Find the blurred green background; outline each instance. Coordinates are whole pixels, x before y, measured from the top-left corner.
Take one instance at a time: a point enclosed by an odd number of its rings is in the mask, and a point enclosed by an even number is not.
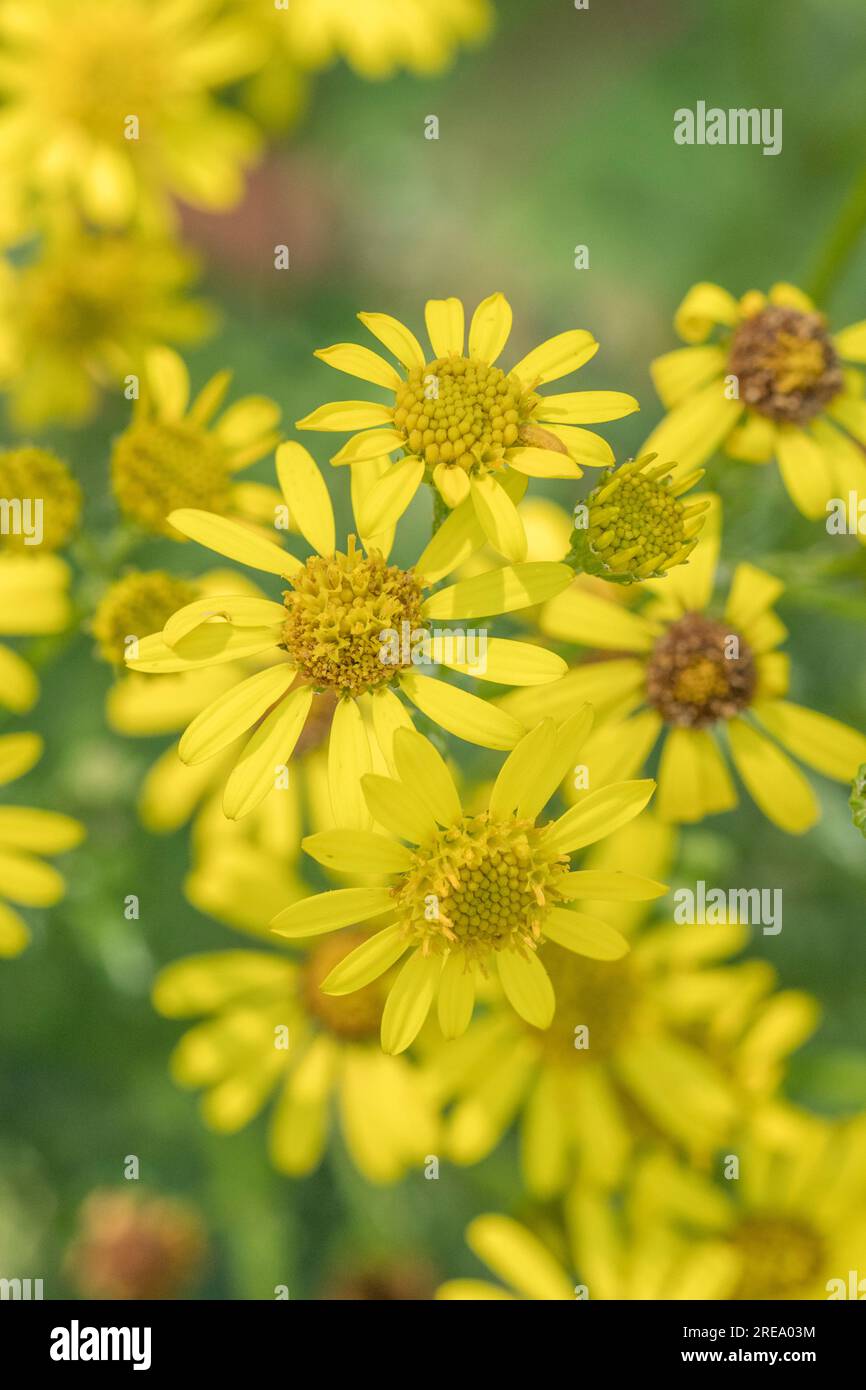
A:
[[[310,355],[315,347],[364,335],[354,317],[359,308],[394,313],[422,333],[424,299],[457,294],[469,304],[500,288],[515,308],[510,361],[550,334],[575,326],[591,329],[603,346],[579,385],[633,392],[643,413],[600,429],[624,458],[660,417],[647,370],[651,357],[676,345],[670,319],[685,290],[698,278],[718,281],[737,294],[782,278],[808,285],[863,163],[866,13],[860,0],[594,0],[581,12],[567,0],[496,0],[498,30],[486,47],[463,54],[442,79],[364,83],[341,65],[315,82],[305,120],[254,175],[248,201],[228,218],[187,217],[187,233],[204,259],[204,289],[224,315],[220,335],[188,356],[196,386],[225,364],[235,368],[235,393],[264,392],[282,404],[287,427],[319,403],[354,391]],[[111,676],[81,634],[28,647],[43,668],[44,694],[34,714],[3,726],[37,728],[47,739],[47,754],[15,799],[67,810],[87,822],[88,840],[68,861],[69,898],[49,914],[31,913],[35,941],[22,959],[0,968],[0,1249],[4,1271],[44,1276],[49,1298],[66,1293],[60,1261],[80,1200],[96,1186],[121,1184],[124,1155],[140,1156],[142,1186],[190,1197],[204,1212],[214,1248],[200,1298],[270,1298],[275,1284],[288,1284],[293,1297],[320,1297],[334,1280],[377,1258],[409,1259],[447,1277],[476,1269],[462,1242],[465,1222],[480,1210],[514,1209],[519,1183],[513,1143],[473,1170],[444,1167],[438,1183],[416,1175],[395,1189],[365,1186],[336,1142],[316,1176],[293,1183],[271,1172],[265,1156],[264,1116],[233,1139],[209,1135],[197,1116],[197,1099],[172,1085],[165,1064],[181,1027],[155,1017],[148,995],[155,970],[183,954],[244,944],[232,931],[196,913],[182,897],[188,835],[154,838],[137,828],[133,804],[140,778],[165,740],[122,740],[105,727],[102,701]],[[771,827],[750,805],[685,833],[681,880],[783,887],[786,925],[778,937],[756,937],[754,949],[778,967],[783,985],[812,990],[825,1008],[820,1034],[795,1058],[789,1093],[826,1113],[866,1107],[864,898],[866,845],[850,823],[845,789],[819,781],[824,818],[803,842]],[[716,461],[709,479],[725,498],[725,568],[744,557],[777,569],[791,584],[779,610],[790,631],[794,698],[863,728],[866,720],[866,551],[853,541],[828,540],[793,511],[774,470]],[[673,111],[703,99],[710,105],[783,107],[784,151],[769,159],[757,147],[681,148],[673,142]],[[127,421],[127,405],[111,400],[92,427],[42,437],[73,461],[87,492],[87,530],[101,546],[117,521],[106,478],[111,439]],[[866,316],[866,245],[852,256],[825,306],[836,328]],[[201,572],[205,555],[167,543],[140,546],[134,561]],[[398,553],[410,558],[431,525],[427,496],[415,502]],[[822,562],[850,553],[851,570],[817,592]],[[304,437],[323,466],[330,452],[328,436]],[[290,246],[290,271],[272,269],[277,243]],[[124,920],[123,899],[140,895],[141,921]],[[330,473],[344,521],[346,475]],[[439,141],[423,138],[429,114],[440,117]],[[589,247],[590,269],[573,268],[578,244]],[[273,481],[268,459],[247,476]],[[550,494],[570,504],[567,484],[554,484]]]

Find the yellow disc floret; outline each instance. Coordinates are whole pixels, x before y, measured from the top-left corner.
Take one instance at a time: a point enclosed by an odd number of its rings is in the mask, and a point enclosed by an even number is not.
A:
[[[428,950],[438,953],[457,948],[482,964],[489,953],[507,949],[526,954],[542,941],[543,923],[549,908],[560,899],[556,882],[568,866],[567,857],[544,848],[543,827],[515,818],[498,822],[487,812],[463,819],[440,832],[433,844],[416,850],[414,863],[394,892],[408,932]]]
[[[729,353],[728,373],[737,377],[741,402],[778,423],[806,424],[823,411],[827,404],[842,391],[844,383],[842,369],[822,315],[782,306],[770,306],[743,321],[734,334]]]
[[[103,660],[115,665],[122,665],[129,650],[129,638],[138,639],[160,631],[171,615],[197,598],[197,590],[194,584],[174,577],[163,571],[130,573],[114,583],[105,593],[94,615],[91,628]]]
[[[657,455],[650,454],[606,472],[600,485],[592,491],[579,511],[572,539],[572,553],[578,569],[624,584],[659,576],[687,560],[697,542],[707,502],[684,503],[680,497],[701,475],[694,473],[674,484],[670,474],[671,464],[650,465]]]
[[[743,1219],[736,1231],[734,1242],[742,1256],[742,1271],[733,1298],[755,1300],[808,1298],[810,1285],[822,1267],[824,1256],[823,1242],[819,1234],[804,1222],[776,1214],[756,1215]]]
[[[225,451],[214,434],[188,420],[142,419],[133,422],[115,443],[111,463],[113,488],[118,502],[125,515],[150,533],[178,536],[166,519],[173,510],[191,508],[226,514],[231,490],[231,476]]]
[[[312,556],[292,580],[292,587],[283,595],[287,614],[283,627],[283,644],[302,675],[316,687],[355,696],[392,682],[399,671],[411,663],[411,634],[422,629],[422,589],[412,571],[390,565],[375,550],[365,557],[350,535],[346,552],[337,552],[330,557]]]
[[[457,356],[437,359],[423,366],[411,369],[407,381],[397,390],[394,424],[404,435],[406,450],[423,458],[429,466],[454,463],[468,472],[474,471],[482,464],[491,465],[501,460],[506,449],[518,443],[521,426],[528,418],[537,398],[526,392],[516,377],[508,376],[500,369],[466,358]]]

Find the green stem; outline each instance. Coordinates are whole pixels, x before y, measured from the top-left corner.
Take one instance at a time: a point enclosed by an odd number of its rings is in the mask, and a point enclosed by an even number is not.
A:
[[[851,189],[830,237],[818,262],[809,287],[810,296],[819,304],[824,303],[853,253],[861,233],[866,223],[866,168],[858,176]]]
[[[431,490],[433,497],[433,514],[431,535],[435,535],[438,530],[450,514],[450,510],[436,487],[431,484]]]

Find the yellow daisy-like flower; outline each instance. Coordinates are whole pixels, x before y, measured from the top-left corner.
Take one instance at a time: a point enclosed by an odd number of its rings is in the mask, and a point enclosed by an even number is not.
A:
[[[472,1252],[507,1286],[476,1278],[451,1279],[437,1289],[436,1299],[451,1301],[492,1301],[635,1300],[656,1301],[724,1297],[732,1264],[722,1241],[688,1238],[661,1222],[632,1230],[623,1215],[611,1209],[607,1195],[581,1183],[569,1201],[569,1233],[559,1242],[569,1250],[571,1264],[582,1271],[579,1277],[569,1276],[559,1256],[527,1226],[509,1217],[491,1213],[475,1218],[465,1233]]]
[[[718,741],[723,732],[735,768],[751,796],[769,820],[791,834],[803,834],[816,822],[820,810],[810,783],[784,750],[825,776],[849,783],[866,757],[866,736],[838,721],[786,700],[790,671],[787,656],[778,649],[788,633],[773,609],[785,587],[779,579],[747,562],[737,565],[723,609],[712,607],[719,546],[718,519],[715,510],[688,564],[642,586],[649,600],[637,611],[576,586],[549,601],[539,618],[542,632],[560,641],[580,643],[596,652],[616,651],[615,658],[580,664],[545,690],[544,705],[528,691],[508,696],[503,705],[526,723],[546,712],[562,719],[577,703],[588,699],[606,713],[584,752],[590,786],[638,774],[661,737],[657,812],[673,822],[694,822],[736,806],[737,794]]]
[[[447,765],[431,744],[413,729],[398,729],[393,738],[394,777],[366,773],[360,780],[370,819],[384,831],[342,829],[308,836],[302,844],[312,857],[341,873],[381,872],[391,878],[388,886],[332,890],[290,906],[271,923],[274,931],[288,938],[315,936],[384,916],[388,924],[339,963],[322,984],[326,993],[342,996],[364,988],[411,951],[389,993],[382,1017],[382,1046],[388,1054],[400,1053],[415,1040],[435,1000],[442,1033],[453,1039],[464,1034],[472,1018],[478,981],[494,967],[507,999],[521,1017],[538,1028],[549,1028],[555,1012],[554,988],[544,964],[548,942],[601,961],[617,960],[629,950],[626,939],[603,920],[571,909],[573,901],[582,895],[583,874],[571,871],[570,855],[629,821],[645,807],[655,787],[652,781],[623,782],[601,790],[557,820],[535,823],[576,756],[592,723],[588,706],[557,730],[552,720],[544,721],[521,739],[502,766],[483,811],[465,812]],[[651,893],[657,886],[636,877],[632,891]]]
[[[53,553],[68,544],[79,522],[82,503],[81,488],[64,462],[48,449],[25,446],[0,452],[0,503],[4,505],[3,525],[0,529],[0,557],[9,554],[32,555],[37,547],[40,554]]]
[[[320,69],[343,57],[360,76],[369,79],[384,79],[401,67],[423,77],[438,73],[448,66],[458,45],[481,41],[490,30],[494,13],[488,0],[366,0],[362,12],[352,0],[294,0],[275,9],[281,39],[292,61],[305,68]]]
[[[759,464],[777,459],[784,484],[797,508],[809,519],[824,516],[828,499],[866,490],[866,466],[860,446],[866,444],[866,406],[863,373],[845,364],[866,362],[866,319],[832,335],[825,320],[805,293],[790,284],[775,284],[767,295],[753,289],[738,300],[716,284],[702,283],[691,288],[677,311],[675,326],[687,346],[656,359],[651,368],[655,387],[669,413],[643,446],[677,459],[684,470],[703,463],[721,445],[731,457]]]
[[[65,884],[61,874],[39,856],[64,853],[81,843],[84,833],[83,827],[70,817],[56,813],[10,804],[0,806],[0,957],[12,957],[21,953],[29,941],[29,931],[23,919],[10,903],[25,907],[50,907],[64,896]],[[5,786],[25,775],[41,757],[43,745],[39,736],[32,733],[15,733],[0,737],[0,786]]]
[[[663,923],[647,926],[648,900],[665,892],[652,878],[670,873],[672,831],[647,813],[607,838],[587,858],[581,875],[583,912],[603,915],[632,945],[629,954],[611,963],[581,959],[552,944],[545,951],[545,963],[554,983],[558,1009],[551,1027],[544,1033],[520,1023],[504,1001],[492,1000],[487,1013],[457,1042],[429,1050],[428,1072],[440,1102],[456,1100],[445,1135],[446,1153],[460,1163],[477,1163],[499,1142],[516,1116],[520,1119],[522,1177],[530,1193],[543,1199],[565,1187],[576,1171],[584,1179],[612,1186],[622,1177],[642,1137],[653,1136],[705,1165],[736,1119],[770,1095],[778,1084],[785,1059],[815,1028],[816,1001],[797,991],[774,993],[775,971],[764,961],[729,964],[748,941],[748,927],[733,924],[704,928]],[[618,871],[618,864],[637,865],[646,879]]]
[[[433,483],[446,506],[465,516],[474,513],[488,540],[500,554],[517,563],[525,558],[528,541],[514,502],[501,482],[509,469],[525,477],[577,479],[582,465],[605,466],[613,463],[612,451],[603,439],[582,427],[586,424],[618,419],[638,409],[635,398],[620,392],[594,391],[541,396],[536,388],[575,372],[593,357],[600,346],[586,330],[565,331],[534,349],[507,372],[495,365],[511,333],[512,309],[502,294],[496,292],[478,305],[471,322],[466,351],[463,304],[455,298],[428,301],[424,312],[433,355],[428,359],[414,334],[398,320],[383,314],[359,313],[360,322],[396,357],[406,376],[371,349],[343,342],[315,353],[336,369],[384,388],[394,399],[389,405],[340,400],[320,407],[298,423],[298,428],[339,432],[358,431],[331,460],[339,465],[402,451],[403,456],[369,493],[362,522],[371,535],[396,521],[407,508],[423,479]]]
[[[654,1154],[635,1171],[631,1201],[637,1220],[654,1221],[660,1216],[701,1238],[709,1236],[723,1243],[729,1263],[725,1290],[713,1296],[736,1300],[819,1300],[862,1297],[862,1291],[850,1290],[850,1271],[859,1271],[855,1284],[862,1276],[863,1252],[866,1247],[866,1116],[832,1122],[786,1106],[773,1105],[728,1146],[728,1154],[738,1160],[738,1178],[713,1187],[700,1176],[681,1167],[668,1155]],[[721,1157],[720,1169],[730,1164],[730,1157]]]
[[[79,424],[91,414],[103,388],[120,389],[127,375],[137,371],[144,351],[158,342],[193,342],[209,332],[214,321],[206,306],[184,294],[195,272],[192,260],[171,242],[136,234],[96,235],[80,231],[50,238],[40,246],[39,257],[18,269],[0,261],[0,389],[9,394],[12,419],[20,429],[37,428],[54,419]]]
[[[184,1036],[172,1056],[172,1072],[178,1084],[207,1089],[201,1107],[206,1124],[221,1133],[234,1133],[250,1122],[276,1091],[278,1095],[269,1130],[269,1155],[276,1169],[291,1176],[305,1175],[317,1168],[327,1147],[335,1102],[343,1137],[356,1168],[371,1182],[386,1184],[398,1181],[411,1167],[420,1167],[437,1142],[436,1113],[427,1098],[417,1070],[405,1057],[384,1057],[377,1043],[385,989],[379,980],[348,1000],[322,995],[320,981],[362,937],[356,932],[318,946],[301,962],[265,952],[234,950],[190,957],[161,971],[153,993],[157,1010],[168,1017],[207,1016]]]
[[[122,512],[148,532],[182,538],[167,520],[172,510],[197,508],[221,515],[236,514],[257,521],[267,516],[273,525],[274,506],[282,503],[280,494],[259,484],[236,484],[235,475],[271,452],[279,441],[280,408],[266,396],[247,396],[234,403],[214,422],[232,379],[229,370],[216,373],[190,404],[190,377],[182,358],[169,348],[159,346],[146,353],[140,394],[134,405],[132,422],[115,442],[111,460],[112,486]]]
[[[486,638],[482,662],[436,622],[460,618],[470,622],[522,608],[563,589],[571,577],[566,565],[542,563],[505,567],[424,596],[432,582],[451,572],[483,540],[476,528],[457,517],[442,526],[410,570],[388,563],[391,536],[376,536],[361,548],[351,534],[344,550],[337,550],[333,509],[324,479],[306,449],[287,443],[277,451],[277,473],[290,515],[315,552],[305,563],[236,521],[198,510],[173,511],[168,520],[179,531],[229,558],[289,581],[281,603],[231,594],[199,600],[176,613],[160,632],[144,639],[128,667],[147,673],[175,673],[273,653],[285,658],[278,666],[259,673],[215,701],[192,722],[180,742],[180,757],[193,764],[208,760],[254,728],[225,787],[224,810],[231,819],[245,815],[279,784],[319,693],[329,693],[337,700],[329,737],[329,773],[332,800],[344,823],[367,829],[371,822],[360,788],[361,776],[372,769],[371,738],[388,757],[394,729],[412,723],[394,688],[447,731],[486,748],[512,748],[524,731],[519,721],[467,691],[419,672],[418,665],[435,663],[470,675],[481,667],[484,680],[505,685],[554,681],[565,666],[553,652],[509,639]],[[364,510],[363,480],[374,484],[383,463],[371,460],[354,478],[356,515]]]
[[[3,100],[0,128],[4,185],[16,191],[26,213],[37,215],[67,201],[97,227],[120,228],[140,217],[167,216],[171,194],[200,207],[225,210],[240,198],[244,169],[257,152],[258,138],[248,118],[213,101],[214,91],[248,73],[261,58],[261,45],[251,27],[221,12],[220,0],[159,0],[28,0],[26,23],[16,0],[0,4],[0,90]]]

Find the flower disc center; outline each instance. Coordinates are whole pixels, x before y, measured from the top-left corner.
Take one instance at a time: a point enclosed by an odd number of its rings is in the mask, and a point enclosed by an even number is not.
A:
[[[727,371],[738,378],[740,399],[747,406],[780,423],[804,424],[816,417],[843,388],[842,370],[822,316],[787,307],[771,306],[744,321],[734,333]]]
[[[529,418],[531,401],[516,378],[508,376],[500,369],[463,357],[438,358],[422,367],[412,368],[396,394],[395,425],[404,435],[406,450],[423,458],[428,465],[454,462],[468,471],[502,458],[505,450],[517,443],[521,424]]]
[[[117,440],[112,455],[112,477],[115,494],[123,511],[145,529],[156,534],[176,535],[166,517],[175,509],[192,508],[225,514],[229,501],[231,478],[224,453],[217,438],[187,420],[167,421],[153,419],[134,422]]]
[[[656,643],[647,667],[647,698],[669,724],[699,728],[734,717],[750,704],[757,684],[757,672],[752,651],[738,634],[730,632],[725,625],[697,613],[688,613],[672,625]]]

